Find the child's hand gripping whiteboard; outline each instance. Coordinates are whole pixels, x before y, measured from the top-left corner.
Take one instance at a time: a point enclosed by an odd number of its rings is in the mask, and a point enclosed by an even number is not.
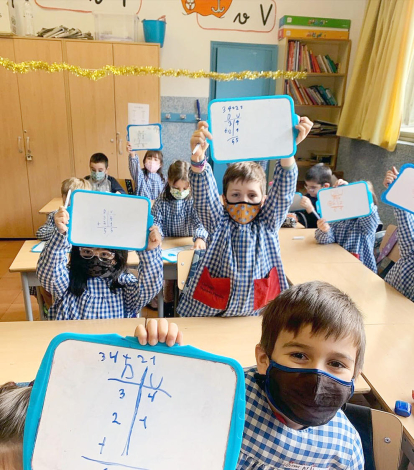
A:
[[[72,193],[70,206],[68,210],[70,214],[68,236],[70,243],[77,246],[102,247],[115,249],[136,250],[141,251],[147,249],[149,230],[153,223],[153,218],[151,214],[151,203],[149,199],[142,197],[100,192],[76,190]]]
[[[332,222],[368,216],[372,211],[371,205],[373,201],[371,193],[366,182],[363,181],[340,186],[335,188],[324,188],[318,191],[317,211],[328,222]]]
[[[409,212],[414,213],[414,164],[404,164],[397,178],[381,196],[381,200],[385,203]]]
[[[163,147],[161,135],[161,124],[150,124],[146,125],[127,125],[127,139],[130,143],[133,151],[144,150],[161,150]]]
[[[160,470],[233,470],[237,464],[244,424],[244,375],[241,366],[234,360],[213,355],[188,346],[140,346],[136,338],[123,338],[117,335],[94,336],[65,333],[55,338],[48,348],[37,375],[30,400],[24,435],[24,470],[85,470],[117,468]]]
[[[230,163],[249,160],[264,160],[290,157],[296,153],[296,143],[297,131],[295,127],[299,122],[298,116],[294,112],[293,100],[287,95],[275,96],[233,99],[229,100],[214,100],[209,103],[208,112],[209,129],[214,139],[209,142],[211,149],[211,155],[214,161],[221,163]]]

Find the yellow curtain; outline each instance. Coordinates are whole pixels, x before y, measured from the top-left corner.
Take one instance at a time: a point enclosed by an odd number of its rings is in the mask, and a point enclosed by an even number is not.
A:
[[[338,128],[338,135],[358,139],[362,139],[391,151],[395,149],[400,130],[404,100],[404,93],[409,71],[410,65],[414,55],[414,0],[368,0],[352,76],[342,112]]]

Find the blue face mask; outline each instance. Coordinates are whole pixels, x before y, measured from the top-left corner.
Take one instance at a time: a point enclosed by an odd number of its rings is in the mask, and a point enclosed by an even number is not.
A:
[[[92,170],[91,169],[90,176],[91,174],[91,179],[96,182],[100,182],[101,181],[105,178],[106,174],[105,172],[99,172]]]

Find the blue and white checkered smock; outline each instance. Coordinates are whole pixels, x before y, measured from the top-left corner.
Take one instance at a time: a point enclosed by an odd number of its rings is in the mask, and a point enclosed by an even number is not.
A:
[[[194,241],[199,238],[207,241],[208,235],[199,218],[194,206],[192,198],[180,200],[175,199],[171,200],[167,199],[160,195],[155,202],[151,211],[154,218],[154,224],[158,227],[162,237],[193,237]]]
[[[55,231],[56,225],[55,227],[54,216],[56,214],[57,210],[55,210],[48,214],[47,220],[45,224],[44,224],[40,227],[39,228],[36,233],[36,238],[42,241],[47,241],[51,238]]]
[[[208,249],[195,275],[189,282],[188,289],[181,296],[177,311],[180,316],[238,316],[259,315],[260,309],[254,309],[254,280],[267,278],[271,270],[276,266],[281,292],[288,287],[281,260],[278,232],[285,219],[294,196],[298,172],[296,164],[286,171],[278,161],[275,168],[274,182],[259,215],[250,223],[243,225],[236,222],[229,216],[220,200],[216,182],[211,167],[207,163],[204,172],[196,173],[190,170],[190,180],[194,201],[194,205],[203,225],[209,234]],[[193,298],[196,288],[204,267],[208,268],[211,276],[215,278],[230,278],[230,295],[225,310],[213,308]]]
[[[271,470],[276,469],[315,470],[319,469],[332,470],[364,470],[364,464],[363,451],[360,436],[342,411],[338,410],[334,418],[325,425],[305,428],[301,430],[295,430],[282,423],[274,416],[264,393],[255,380],[254,375],[257,371],[255,367],[245,371],[246,387],[246,403],[245,426],[237,470]]]
[[[165,182],[162,180],[161,176],[157,173],[148,173],[147,178],[144,174],[140,166],[139,157],[135,156],[129,155],[129,168],[131,176],[134,181],[136,195],[146,197],[151,200],[155,200],[160,194],[163,190],[165,186]]]
[[[315,237],[318,243],[323,244],[337,243],[350,253],[358,254],[361,262],[375,273],[377,273],[377,269],[374,254],[375,233],[378,226],[379,220],[378,209],[376,205],[372,204],[372,211],[370,215],[366,217],[362,217],[355,219],[345,220],[337,222],[329,223],[330,229],[326,234],[318,229],[315,232]]]
[[[399,209],[395,209],[394,213],[397,220],[398,240],[398,244],[401,257],[388,273],[385,278],[386,283],[387,282],[409,299],[414,302],[414,214]]]
[[[69,270],[67,266],[68,261],[67,254],[71,247],[66,235],[61,235],[56,229],[54,234],[43,250],[40,256],[37,269],[37,275],[42,286],[54,296],[54,302],[49,310],[48,319],[65,320],[104,319],[136,317],[142,307],[146,305],[161,290],[163,277],[163,266],[160,247],[151,251],[138,252],[140,262],[138,266],[138,278],[131,273],[125,272],[120,275],[119,282],[123,287],[111,292],[109,286],[109,280],[101,277],[95,277],[87,279],[87,288],[80,297],[76,296],[69,291]]]

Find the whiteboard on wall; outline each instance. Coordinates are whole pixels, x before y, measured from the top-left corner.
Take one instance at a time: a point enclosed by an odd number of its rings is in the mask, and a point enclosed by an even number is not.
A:
[[[404,164],[397,178],[381,196],[381,200],[385,203],[409,212],[414,213],[414,164]]]
[[[290,96],[280,95],[281,96],[265,97],[243,98],[228,100],[214,100],[209,103],[208,111],[209,129],[214,139],[209,142],[213,160],[220,163],[228,163],[251,160],[256,161],[290,157],[296,153],[296,140],[297,132],[294,126],[298,124],[298,117],[294,112],[294,104]]]
[[[237,462],[244,422],[244,377],[242,367],[234,360],[212,355],[188,346],[140,346],[136,338],[123,338],[116,335],[95,336],[66,333],[55,338],[47,351],[35,382],[28,412],[28,419],[25,431],[24,454],[26,469],[47,470],[54,468],[61,470],[83,470],[113,468],[160,470],[233,470]]]
[[[318,191],[317,209],[322,218],[326,219],[327,222],[333,222],[367,216],[371,213],[372,195],[366,182],[362,182],[352,183],[348,185],[342,185],[336,188],[324,188]]]
[[[112,248],[112,249],[143,250],[147,248],[149,229],[152,225],[151,204],[150,200],[144,197],[102,192],[77,190],[72,193],[70,206],[68,210],[70,215],[68,234],[68,238],[71,244],[79,246]]]
[[[133,151],[146,150],[161,150],[163,147],[161,135],[161,124],[149,124],[147,125],[127,125],[127,131],[128,135],[127,138],[131,145]]]

